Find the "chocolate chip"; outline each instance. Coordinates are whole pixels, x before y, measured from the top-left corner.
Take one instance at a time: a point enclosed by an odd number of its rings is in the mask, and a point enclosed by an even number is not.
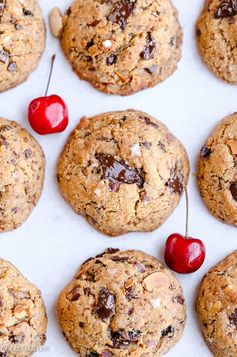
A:
[[[101,21],[95,20],[93,22],[89,24],[89,26],[94,27],[96,27],[99,23]]]
[[[144,183],[144,179],[139,171],[135,168],[131,168],[126,164],[122,161],[119,161],[115,159],[112,155],[98,153],[95,157],[100,163],[102,167],[103,173],[102,179],[107,179],[111,182],[120,182],[128,184],[137,184],[138,187],[142,187],[143,183]]]
[[[236,183],[232,183],[230,186],[230,190],[233,197],[237,202],[237,183],[235,182]]]
[[[108,58],[107,56],[106,62],[108,66],[110,66],[116,63],[117,63],[117,56],[113,54],[111,54]]]
[[[98,302],[97,300],[96,309],[96,313],[99,317],[101,320],[105,322],[108,319],[114,314],[115,310],[115,296],[111,293],[109,292],[107,288],[102,288],[99,293]]]
[[[8,55],[5,51],[1,50],[0,51],[0,62],[5,63],[8,61],[9,57]]]
[[[148,32],[147,35],[146,40],[146,44],[143,50],[140,54],[140,57],[144,60],[149,60],[153,58],[155,53],[156,49],[155,41],[152,39],[151,32]]]
[[[16,63],[15,62],[11,62],[8,66],[7,68],[9,72],[13,72],[12,73],[17,71],[18,68]]]
[[[23,343],[25,339],[25,335],[24,334],[20,334],[14,335],[14,333],[12,332],[9,337],[9,340],[13,343]]]
[[[91,357],[99,357],[99,354],[96,352],[91,352],[86,356]]]
[[[171,194],[176,193],[177,193],[180,195],[182,194],[184,186],[183,185],[184,178],[180,171],[176,168],[178,167],[176,165],[174,169],[173,167],[171,170],[171,175],[170,179],[166,182],[166,186],[168,186],[170,190]]]
[[[24,16],[29,16],[33,17],[34,16],[32,12],[30,10],[23,8],[23,12]]]
[[[0,17],[2,17],[6,3],[6,0],[0,0]]]
[[[170,338],[174,336],[174,328],[171,326],[166,327],[168,328],[163,329],[161,333],[162,337],[168,336]]]
[[[92,38],[91,40],[87,42],[86,47],[87,50],[94,45],[94,41]]]
[[[229,320],[231,324],[234,324],[237,328],[237,309],[235,309],[233,313],[229,316]]]
[[[80,328],[84,328],[85,326],[86,325],[82,322],[79,322],[79,326]]]
[[[137,270],[137,272],[142,273],[143,273],[147,270],[146,269],[143,264],[139,263],[136,264]]]
[[[140,194],[141,200],[146,203],[150,201],[150,199],[146,192],[147,191],[142,191]]]
[[[237,0],[225,0],[227,1],[222,1],[221,5],[218,7],[215,13],[215,18],[222,18],[234,16],[237,14]]]
[[[7,357],[7,353],[5,352],[0,352],[0,357]]]
[[[120,249],[116,248],[109,248],[106,250],[106,254],[108,252],[110,254],[114,254],[120,251]]]
[[[118,182],[110,182],[109,185],[110,191],[113,192],[118,192],[120,188],[121,184]]]
[[[211,152],[211,151],[208,147],[204,146],[201,148],[200,154],[202,158],[206,158],[210,156]]]
[[[116,257],[111,257],[110,259],[115,262],[127,262],[129,259],[130,258],[118,256],[114,256]]]
[[[72,302],[74,302],[78,300],[80,297],[82,295],[78,292],[79,288],[80,287],[76,286],[67,294],[67,299]]]
[[[139,120],[140,119],[145,122],[146,125],[150,125],[156,128],[158,128],[160,127],[149,118],[144,116],[139,116]]]
[[[151,67],[147,68],[144,69],[150,74],[154,74],[157,70],[158,66],[157,68],[157,65],[152,65]]]
[[[196,32],[196,36],[199,37],[201,36],[201,30],[197,28]]]
[[[169,42],[169,46],[172,47],[174,46],[175,42],[175,38],[173,37],[171,37]]]
[[[177,296],[172,299],[174,303],[175,302],[176,304],[176,302],[182,305],[183,305],[185,300],[184,299],[181,295],[179,295]]]
[[[131,344],[133,342],[137,341],[141,335],[141,332],[137,330],[138,331],[130,331],[126,332],[125,330],[120,330],[116,332],[111,332],[111,338],[113,342],[113,347],[119,349],[125,348]]]
[[[132,13],[135,7],[136,0],[123,0],[117,2],[112,11],[109,15],[108,18],[108,20],[119,25],[120,26],[122,30],[124,30],[127,24],[127,21],[129,17]]]
[[[30,149],[26,149],[24,153],[25,154],[25,158],[27,159],[31,157],[32,157],[32,150]]]
[[[108,351],[104,351],[103,353],[102,351],[102,357],[113,357],[113,354],[112,353]]]
[[[128,301],[130,301],[134,299],[137,299],[138,298],[135,287],[134,286],[130,286],[130,287],[126,289],[125,295]]]

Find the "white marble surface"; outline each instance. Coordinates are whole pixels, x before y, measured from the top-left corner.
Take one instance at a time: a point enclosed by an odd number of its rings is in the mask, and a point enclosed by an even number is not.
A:
[[[204,273],[228,253],[235,249],[237,245],[236,228],[222,224],[211,216],[201,201],[195,180],[196,161],[199,150],[217,121],[226,115],[237,110],[236,88],[215,78],[202,63],[197,51],[195,41],[195,23],[204,0],[187,1],[183,0],[173,0],[179,11],[184,34],[183,57],[178,69],[172,77],[156,87],[126,98],[105,95],[96,91],[88,84],[78,80],[60,50],[58,43],[48,31],[47,48],[39,67],[31,76],[27,82],[12,90],[0,95],[0,115],[17,121],[30,130],[27,120],[27,109],[30,99],[44,94],[51,56],[56,51],[57,59],[49,93],[56,93],[62,96],[67,103],[70,111],[70,125],[65,133],[53,136],[37,137],[45,152],[47,161],[46,180],[42,198],[27,222],[18,230],[0,236],[0,255],[13,263],[33,282],[42,290],[46,302],[49,319],[48,338],[44,353],[37,353],[38,356],[70,357],[74,355],[61,334],[55,316],[55,302],[58,294],[85,259],[102,251],[109,246],[124,248],[140,249],[163,259],[163,249],[166,238],[171,232],[184,232],[185,205],[183,200],[170,219],[157,231],[147,234],[131,234],[121,238],[111,239],[98,233],[88,225],[84,219],[76,215],[63,200],[59,193],[55,176],[56,161],[68,135],[78,122],[80,117],[84,115],[88,116],[111,110],[137,108],[149,113],[165,123],[181,140],[187,148],[191,164],[191,172],[189,188],[190,200],[190,234],[203,240],[207,248],[207,258],[203,267],[196,274],[179,277],[185,292],[188,308],[188,317],[183,339],[169,352],[168,357],[207,357],[211,355],[204,342],[197,322],[194,305],[197,288]],[[46,20],[51,7],[59,5],[63,11],[70,5],[70,0],[40,0]]]

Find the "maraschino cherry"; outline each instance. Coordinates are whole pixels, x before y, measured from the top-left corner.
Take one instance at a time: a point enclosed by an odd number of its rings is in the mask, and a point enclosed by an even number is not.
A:
[[[166,242],[165,249],[165,261],[168,267],[174,271],[181,274],[185,274],[192,273],[198,270],[202,265],[205,259],[206,251],[204,243],[199,239],[192,238],[188,236],[188,226],[189,206],[187,189],[185,189],[186,203],[186,232],[185,236],[177,233],[171,234],[168,238]]]
[[[37,98],[31,101],[28,111],[28,119],[31,126],[34,131],[41,135],[57,133],[61,132],[65,130],[68,124],[68,112],[67,107],[65,103],[62,98],[57,95],[53,95],[47,96],[50,83],[52,75],[55,58],[57,56],[53,55],[51,65],[50,73],[45,94],[45,96]]]

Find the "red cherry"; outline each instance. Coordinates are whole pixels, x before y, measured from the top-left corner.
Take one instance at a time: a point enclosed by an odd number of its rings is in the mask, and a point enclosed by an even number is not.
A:
[[[47,94],[52,74],[55,55],[52,58],[51,68],[45,96],[37,98],[31,101],[28,111],[28,119],[31,126],[38,134],[43,135],[57,133],[61,132],[65,130],[68,124],[68,112],[67,107],[65,103],[62,98],[57,95],[53,95],[47,96]]]
[[[187,189],[185,189],[186,205],[186,232],[185,236],[177,233],[171,234],[168,238],[166,242],[165,249],[165,254],[164,258],[166,263],[168,267],[176,272],[181,274],[192,273],[198,270],[202,265],[205,259],[206,249],[204,243],[200,239],[192,238],[188,236],[188,225],[189,207],[188,194]]]
[[[188,237],[188,239],[185,237],[177,233],[174,233],[167,238],[165,249],[165,261],[168,267],[176,272],[181,274],[192,273],[198,270],[202,265],[205,259],[206,251],[205,246],[201,240],[193,238]]]

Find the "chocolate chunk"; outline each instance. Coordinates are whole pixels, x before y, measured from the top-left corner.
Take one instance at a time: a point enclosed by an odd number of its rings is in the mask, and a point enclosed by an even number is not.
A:
[[[151,67],[147,68],[144,69],[150,74],[154,74],[157,70],[157,65],[152,65]]]
[[[7,353],[5,352],[0,352],[0,357],[7,357]]]
[[[196,36],[199,37],[201,36],[201,30],[197,28],[196,32]]]
[[[149,60],[153,58],[155,53],[156,49],[155,41],[152,39],[151,32],[148,32],[147,35],[146,40],[146,44],[143,50],[140,54],[140,57],[144,60]]]
[[[176,303],[176,302],[182,305],[183,305],[185,300],[184,299],[181,295],[179,295],[175,297],[171,300]]]
[[[31,157],[32,157],[32,150],[30,149],[26,149],[24,153],[25,154],[25,158],[27,159]]]
[[[150,201],[150,197],[147,195],[146,191],[142,191],[140,194],[141,200],[146,203],[148,203]]]
[[[111,293],[106,288],[102,288],[99,293],[98,302],[97,300],[96,309],[96,313],[99,317],[101,320],[105,322],[108,319],[114,314],[115,310],[115,296]]]
[[[143,264],[142,265],[139,261],[136,265],[137,269],[137,272],[139,273],[143,273],[147,270],[146,269]]]
[[[133,286],[132,286],[128,288],[127,287],[125,295],[128,301],[130,301],[134,299],[137,299],[138,298],[135,287]]]
[[[93,22],[89,24],[89,26],[94,27],[96,27],[99,23],[101,21],[95,20]]]
[[[77,301],[80,297],[82,295],[78,292],[79,288],[80,287],[76,286],[67,294],[67,299],[73,302]]]
[[[112,353],[108,351],[104,351],[103,353],[102,351],[102,357],[113,357],[113,354]]]
[[[237,202],[237,183],[235,182],[236,183],[232,183],[230,186],[230,190],[233,197]]]
[[[9,57],[8,55],[5,51],[1,50],[0,51],[0,62],[5,63],[8,61]]]
[[[110,182],[109,185],[110,191],[113,192],[118,192],[120,188],[121,184],[118,182]]]
[[[2,17],[6,3],[6,0],[0,0],[0,17]]]
[[[96,352],[91,352],[86,356],[91,357],[99,357],[99,354]]]
[[[147,149],[150,149],[152,145],[152,143],[150,142],[148,142],[144,141],[146,142],[142,142],[139,144]]]
[[[203,146],[200,152],[200,154],[202,158],[206,158],[210,156],[211,152],[211,151],[208,147],[204,146]]]
[[[30,10],[23,8],[23,12],[24,16],[29,16],[33,17],[34,16],[32,12]]]
[[[156,128],[159,128],[159,126],[155,123],[153,121],[152,122],[150,118],[143,116],[139,116],[139,120],[140,119],[145,122],[146,125],[150,125]]]
[[[81,322],[79,322],[79,326],[80,328],[84,328],[85,327],[85,323]]]
[[[170,338],[174,336],[174,328],[171,326],[169,326],[163,330],[162,331],[161,333],[162,337],[168,336]]]
[[[106,254],[108,252],[110,254],[114,254],[120,251],[120,249],[116,248],[109,248],[106,250]]]
[[[218,7],[215,13],[215,18],[224,18],[234,16],[237,14],[237,0],[225,0],[227,1],[222,1],[221,5]]]
[[[122,349],[127,347],[128,346],[133,342],[137,341],[141,335],[141,332],[139,331],[130,331],[126,332],[125,330],[119,330],[119,331],[111,333],[111,338],[113,342],[113,347],[118,349]]]
[[[107,56],[106,62],[108,66],[110,66],[116,63],[117,63],[117,56],[113,54],[111,54],[108,58]]]
[[[86,47],[87,50],[94,45],[94,41],[92,38],[91,40],[87,42]]]
[[[157,141],[159,142],[157,143],[161,151],[165,152],[165,146],[161,141]]]
[[[126,257],[114,256],[116,257],[111,257],[110,259],[115,262],[126,262],[130,259]]]
[[[168,186],[170,190],[171,194],[176,193],[177,193],[180,195],[182,194],[184,186],[183,185],[184,178],[180,171],[176,168],[178,167],[176,165],[175,168],[171,169],[171,176],[169,180],[167,181],[166,186]]]
[[[16,23],[15,25],[15,29],[18,31],[23,29],[23,26],[20,24]]]
[[[137,184],[138,187],[142,187],[144,180],[141,174],[136,168],[131,168],[122,161],[119,161],[115,159],[112,155],[107,154],[103,154],[99,153],[101,154],[96,154],[96,158],[100,163],[102,167],[103,171],[103,175],[102,177],[103,179],[107,179],[111,182],[120,182],[128,184]]]
[[[23,343],[25,339],[25,335],[24,334],[20,334],[14,335],[14,333],[12,332],[9,337],[9,340],[13,343]]]
[[[109,13],[108,20],[110,21],[117,24],[121,27],[122,30],[124,30],[127,24],[127,21],[129,17],[132,13],[135,7],[136,1],[137,0],[121,0],[123,1],[118,1],[110,14]]]
[[[17,71],[17,64],[15,62],[11,62],[8,66],[7,68],[9,72],[13,72],[12,73]]]
[[[69,16],[70,16],[71,12],[71,7],[69,7],[66,11],[66,15]]]
[[[172,47],[174,46],[175,42],[175,38],[173,37],[171,37],[169,42],[169,46]]]
[[[237,328],[237,308],[236,308],[233,313],[229,316],[229,320],[231,324],[234,324]]]

